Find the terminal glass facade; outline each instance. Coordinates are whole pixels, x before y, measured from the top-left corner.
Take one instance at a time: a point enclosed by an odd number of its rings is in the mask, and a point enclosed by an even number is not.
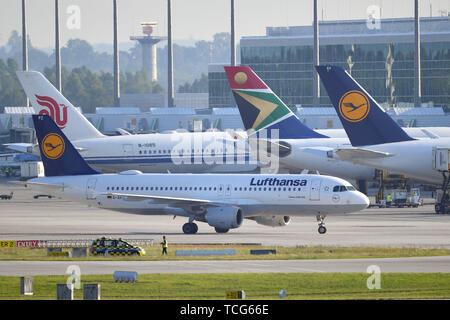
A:
[[[320,47],[320,64],[331,64],[343,67],[380,103],[394,104],[400,102],[414,102],[414,43],[390,43],[386,44],[325,45]],[[249,65],[288,105],[298,105],[311,106],[313,102],[313,75],[314,69],[312,63],[313,50],[311,46],[285,46],[281,47],[242,47],[241,52],[242,65]],[[421,43],[422,102],[432,102],[437,106],[450,106],[450,42],[433,43]],[[331,105],[325,90],[321,84],[321,105]]]
[[[344,68],[381,104],[402,106],[414,104],[414,21],[411,17],[401,19],[383,19],[379,30],[368,29],[365,20],[325,21],[319,23],[319,47],[320,65],[333,64]],[[244,37],[240,40],[241,65],[250,66],[272,89],[289,106],[301,105],[307,107],[313,105],[313,42],[311,26],[267,27],[266,36]],[[449,110],[450,102],[450,19],[446,17],[421,18],[421,101]],[[209,99],[210,107],[228,107],[234,105],[225,73],[216,66],[209,71]],[[320,94],[320,105],[330,107],[331,103],[322,84]]]

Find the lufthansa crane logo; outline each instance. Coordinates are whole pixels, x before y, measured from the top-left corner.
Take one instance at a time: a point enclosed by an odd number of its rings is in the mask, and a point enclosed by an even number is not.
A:
[[[339,102],[339,111],[342,117],[346,120],[350,122],[359,122],[366,118],[369,113],[370,109],[370,105],[368,97],[360,91],[353,90],[344,94],[341,98]]]
[[[59,135],[55,133],[50,133],[46,135],[42,141],[41,149],[43,153],[47,158],[52,159],[54,160],[59,158],[63,155],[65,148],[65,144],[63,138]]]

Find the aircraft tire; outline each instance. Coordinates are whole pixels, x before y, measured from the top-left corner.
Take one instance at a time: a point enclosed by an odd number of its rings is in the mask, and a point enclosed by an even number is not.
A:
[[[327,230],[324,226],[319,226],[318,230],[319,234],[325,234]]]
[[[198,229],[198,226],[194,223],[185,223],[182,228],[183,232],[186,234],[193,234],[197,233]]]

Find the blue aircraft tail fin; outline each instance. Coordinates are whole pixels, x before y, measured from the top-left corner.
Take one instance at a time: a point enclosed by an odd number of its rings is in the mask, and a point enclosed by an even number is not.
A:
[[[396,142],[414,140],[401,128],[355,80],[342,68],[335,66],[316,66],[316,69],[323,83],[333,105],[353,146],[373,145]]]
[[[39,145],[45,173],[46,176],[86,175],[91,174],[97,174],[100,173],[91,168],[81,156],[75,148],[62,132],[49,115],[33,115],[33,120]]]

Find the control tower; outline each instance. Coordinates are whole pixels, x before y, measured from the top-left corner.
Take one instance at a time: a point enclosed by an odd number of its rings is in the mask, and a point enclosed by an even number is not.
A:
[[[152,36],[152,32],[157,24],[157,22],[141,22],[142,30],[144,35],[140,36],[131,36],[129,40],[136,40],[141,44],[142,48],[142,65],[143,69],[147,71],[149,78],[153,81],[157,81],[157,52],[156,45],[159,41],[167,39],[166,37],[156,36]]]

